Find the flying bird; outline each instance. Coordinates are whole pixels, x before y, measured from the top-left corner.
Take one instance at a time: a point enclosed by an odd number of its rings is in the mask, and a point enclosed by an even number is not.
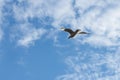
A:
[[[75,31],[74,31],[71,29],[62,27],[61,30],[62,30],[69,33],[71,35],[67,38],[69,39],[74,37],[75,36],[77,35],[75,34],[89,34],[86,32],[84,32],[79,29],[78,29]]]

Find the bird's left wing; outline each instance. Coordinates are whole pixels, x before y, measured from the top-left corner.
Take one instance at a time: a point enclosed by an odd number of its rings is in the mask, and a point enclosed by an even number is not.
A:
[[[70,34],[74,33],[74,31],[70,29],[66,28],[64,31],[71,33]]]

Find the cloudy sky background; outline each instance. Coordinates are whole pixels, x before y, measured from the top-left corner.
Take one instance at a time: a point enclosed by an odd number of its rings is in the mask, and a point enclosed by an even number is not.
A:
[[[120,40],[120,0],[88,0],[90,1],[82,0],[25,0],[0,0],[0,70],[1,80],[120,80]],[[88,35],[79,35],[72,39],[67,39],[68,34],[61,31],[60,29],[62,26],[70,28],[74,30],[78,28],[82,30],[91,33]]]

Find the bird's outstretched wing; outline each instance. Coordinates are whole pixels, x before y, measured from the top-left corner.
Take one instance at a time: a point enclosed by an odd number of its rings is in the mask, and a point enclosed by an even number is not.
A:
[[[79,34],[88,34],[90,33],[84,32],[79,32]]]
[[[70,29],[67,28],[63,30],[66,32],[69,32],[70,34],[74,33],[74,31]]]

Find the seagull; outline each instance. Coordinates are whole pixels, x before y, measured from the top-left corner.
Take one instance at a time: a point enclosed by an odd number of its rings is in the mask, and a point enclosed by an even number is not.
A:
[[[61,30],[62,30],[69,33],[71,35],[67,38],[69,39],[74,37],[75,36],[77,35],[75,34],[89,34],[86,32],[84,32],[79,29],[78,29],[75,31],[74,31],[71,29],[62,27]]]

